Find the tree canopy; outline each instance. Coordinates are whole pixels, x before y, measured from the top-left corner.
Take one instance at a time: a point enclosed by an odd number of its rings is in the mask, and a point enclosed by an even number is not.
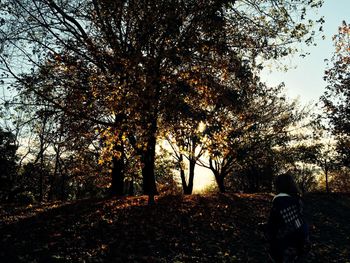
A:
[[[3,73],[15,79],[14,86],[24,102],[32,96],[42,116],[50,116],[65,125],[60,128],[66,138],[85,138],[92,143],[99,144],[106,148],[109,162],[113,164],[113,183],[123,182],[127,168],[126,156],[131,155],[137,158],[142,172],[144,194],[157,194],[154,172],[157,140],[161,129],[171,130],[164,125],[174,125],[178,117],[183,125],[185,117],[189,123],[199,116],[208,125],[216,111],[229,112],[234,115],[239,107],[246,107],[248,94],[260,88],[258,74],[265,60],[282,58],[296,51],[292,44],[298,42],[313,43],[314,23],[323,23],[323,19],[312,21],[306,16],[309,11],[322,5],[321,0],[283,1],[270,0],[258,1],[224,1],[218,0],[200,1],[167,0],[145,1],[96,1],[11,0],[1,4],[1,18],[0,37],[2,43],[0,57]],[[39,107],[45,103],[45,112]]]

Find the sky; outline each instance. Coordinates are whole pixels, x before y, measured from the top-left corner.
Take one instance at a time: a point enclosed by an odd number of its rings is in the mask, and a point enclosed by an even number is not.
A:
[[[332,37],[338,32],[338,28],[344,19],[348,23],[350,23],[350,0],[325,0],[323,6],[314,15],[318,17],[324,16],[325,22],[323,26],[324,32],[315,38],[317,46],[303,47],[303,50],[311,54],[302,59],[297,53],[283,62],[290,68],[286,73],[275,68],[277,67],[268,68],[264,69],[261,76],[263,81],[270,85],[277,85],[282,82],[285,82],[287,96],[291,98],[298,98],[302,104],[316,103],[325,90],[326,82],[323,81],[324,72],[326,68],[326,64],[325,59],[331,59],[335,49],[333,44]],[[321,36],[324,35],[325,39],[323,41]]]

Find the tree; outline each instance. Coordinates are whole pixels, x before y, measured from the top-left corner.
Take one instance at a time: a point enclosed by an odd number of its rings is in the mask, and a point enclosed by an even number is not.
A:
[[[230,106],[214,112],[213,118],[215,122],[208,126],[208,136],[209,162],[203,165],[213,171],[220,191],[225,191],[225,181],[230,184],[237,190],[251,191],[270,190],[272,186],[271,182],[274,174],[277,174],[286,164],[289,155],[286,152],[290,147],[291,142],[301,139],[292,132],[298,124],[306,117],[306,113],[303,109],[299,109],[296,101],[292,102],[288,102],[282,92],[282,86],[271,88],[267,87],[256,79],[251,80],[245,88],[246,95],[241,97]]]
[[[203,155],[205,151],[204,145],[202,140],[205,136],[202,136],[203,131],[199,130],[200,128],[200,122],[199,125],[191,126],[183,127],[185,126],[180,127],[174,124],[174,131],[168,135],[167,140],[171,147],[173,151],[173,156],[177,164],[177,167],[180,171],[180,175],[183,191],[184,194],[188,195],[192,194],[194,184],[195,168],[196,164]],[[187,177],[185,171],[188,166],[188,170]],[[186,166],[186,160],[189,163]],[[185,125],[187,124],[181,123]]]
[[[330,193],[331,191],[329,184],[330,174],[337,170],[337,165],[338,167],[337,160],[336,151],[334,143],[329,140],[330,141],[326,141],[320,145],[319,146],[319,150],[317,156],[317,163],[321,168],[325,176],[325,180],[326,190],[327,193]]]
[[[336,171],[334,171],[331,173],[330,174],[330,179],[329,186],[332,190],[334,192],[349,193],[350,185],[350,169],[347,167],[342,167]]]
[[[225,192],[225,187],[224,183],[225,177],[233,171],[237,156],[236,152],[237,148],[237,142],[241,139],[241,135],[246,132],[252,124],[252,121],[249,117],[251,106],[254,100],[261,95],[261,91],[264,89],[259,81],[259,78],[253,73],[251,68],[243,62],[238,69],[240,73],[233,77],[229,77],[230,85],[226,91],[220,95],[213,105],[208,109],[204,132],[205,136],[205,147],[208,153],[208,162],[200,162],[202,166],[210,169],[213,173],[220,192]]]
[[[209,89],[218,90],[225,87],[226,83],[220,76],[239,74],[235,61],[245,61],[255,67],[257,57],[267,59],[285,56],[293,52],[290,44],[296,41],[312,42],[312,22],[308,21],[305,16],[308,7],[315,8],[322,4],[321,0],[283,1],[268,0],[262,1],[223,1],[219,0],[203,1],[164,0],[150,1],[94,1],[12,0],[2,4],[2,16],[6,24],[0,32],[0,37],[3,41],[1,59],[5,69],[14,75],[19,75],[11,68],[15,61],[29,61],[31,65],[29,72],[18,79],[23,89],[37,94],[67,115],[115,129],[115,144],[120,145],[120,138],[127,140],[137,151],[142,163],[143,185],[144,193],[152,196],[157,193],[154,173],[155,151],[157,141],[158,121],[162,115],[162,110],[168,107],[169,99],[179,85],[185,85],[201,91],[203,102]],[[48,68],[55,71],[50,74],[45,74]],[[51,74],[58,74],[53,80]]]
[[[18,147],[16,143],[14,135],[11,132],[5,131],[0,128],[0,186],[1,184],[0,191],[0,197],[2,201],[8,199],[9,195],[16,183],[16,172],[17,160],[18,158],[16,153]]]
[[[179,193],[181,189],[179,185],[179,182],[175,179],[174,172],[175,167],[176,169],[176,164],[170,153],[165,149],[160,149],[157,154],[156,158],[155,167],[155,171],[157,184],[159,187],[159,191],[164,194],[177,194]]]
[[[184,195],[185,194],[192,194],[195,171],[195,167],[199,160],[205,152],[205,143],[204,145],[205,135],[203,130],[207,115],[206,107],[210,107],[210,103],[201,101],[203,93],[199,88],[197,91],[196,87],[187,83],[179,83],[176,92],[177,96],[170,100],[171,107],[165,108],[159,122],[160,132],[160,138],[164,138],[171,148],[172,155],[177,165],[180,175]],[[200,81],[195,78],[192,81],[198,84]],[[211,96],[211,92],[207,92],[206,97]],[[197,101],[197,103],[193,103],[193,101]]]
[[[324,78],[328,83],[324,94],[321,99],[325,113],[329,120],[331,125],[330,129],[337,140],[337,150],[344,166],[350,167],[350,108],[350,26],[344,21],[340,27],[339,26],[338,34],[333,37],[336,49],[332,59],[332,66],[326,70]]]

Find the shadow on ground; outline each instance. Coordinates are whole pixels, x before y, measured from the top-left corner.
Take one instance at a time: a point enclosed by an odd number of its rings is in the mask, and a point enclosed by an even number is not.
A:
[[[39,207],[24,208],[2,207],[0,214],[3,222],[0,228],[1,243],[0,248],[0,262],[260,262],[267,262],[266,245],[257,224],[266,220],[270,205],[271,195],[265,194],[219,194],[203,196],[197,195],[184,197],[178,196],[159,197],[156,205],[148,206],[146,197],[132,197],[121,199],[84,200],[66,204],[56,204]],[[320,257],[326,260],[322,262],[346,262],[350,257],[349,251],[350,245],[349,237],[350,229],[347,221],[350,217],[350,197],[346,195],[331,195],[313,194],[306,197],[306,209],[311,225],[313,249],[306,262],[319,262]]]

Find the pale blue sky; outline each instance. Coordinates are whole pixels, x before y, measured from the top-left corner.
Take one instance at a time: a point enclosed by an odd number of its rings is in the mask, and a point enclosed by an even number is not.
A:
[[[332,36],[337,33],[338,29],[344,19],[348,23],[350,23],[350,0],[325,0],[324,4],[321,9],[319,9],[316,15],[317,17],[324,16],[325,18],[324,30],[323,34],[320,34],[317,40],[317,46],[303,47],[303,50],[312,53],[304,58],[302,58],[297,54],[283,62],[291,68],[286,72],[279,71],[273,67],[272,71],[267,69],[263,71],[262,80],[271,85],[276,85],[282,82],[284,82],[286,86],[286,92],[289,97],[294,98],[299,97],[302,104],[306,104],[312,102],[317,102],[324,91],[326,84],[323,80],[324,73],[326,66],[325,59],[330,59],[335,49],[333,45]],[[321,35],[325,35],[325,40],[322,40]]]

